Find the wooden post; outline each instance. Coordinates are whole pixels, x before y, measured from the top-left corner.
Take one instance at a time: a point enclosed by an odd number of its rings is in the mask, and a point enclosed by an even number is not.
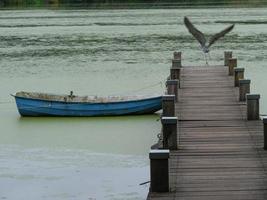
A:
[[[181,68],[182,67],[171,67],[170,70],[170,79],[176,79],[180,80]]]
[[[150,191],[153,192],[169,192],[169,150],[165,150],[161,149],[163,150],[150,150],[149,156],[150,160]]]
[[[239,101],[246,101],[246,94],[249,94],[250,92],[250,85],[251,81],[248,79],[243,79],[239,80]]]
[[[239,81],[240,79],[244,79],[244,68],[235,68],[234,71],[234,75],[235,79],[234,83],[235,87],[238,87],[239,85]]]
[[[225,51],[224,54],[224,66],[228,66],[229,64],[229,58],[232,58],[232,51]]]
[[[171,94],[175,95],[175,100],[177,103],[178,99],[178,90],[179,80],[175,79],[176,80],[167,80],[166,82],[167,90],[167,94]]]
[[[264,150],[267,150],[267,116],[264,116],[263,119],[264,133]]]
[[[180,68],[181,66],[181,59],[173,59],[172,62],[172,68],[177,68],[175,67]]]
[[[181,60],[181,52],[174,52],[173,54],[173,58],[176,59]]]
[[[166,149],[177,150],[178,145],[176,144],[178,143],[177,138],[178,140],[177,133],[177,117],[162,117],[161,120],[162,125],[163,129],[163,149]]]
[[[248,94],[246,95],[247,101],[247,120],[259,120],[259,103],[260,95],[258,94]]]
[[[162,116],[174,116],[175,114],[175,95],[163,95],[162,100],[162,107],[163,113],[162,111]]]
[[[235,58],[229,58],[228,60],[229,64],[228,62],[229,70],[229,75],[232,76],[234,75],[234,68],[237,67],[237,59]]]

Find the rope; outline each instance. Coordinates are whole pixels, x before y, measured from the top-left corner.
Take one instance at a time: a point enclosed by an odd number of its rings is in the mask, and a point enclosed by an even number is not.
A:
[[[119,93],[111,95],[109,96],[118,95],[124,95],[134,93],[138,93],[138,92],[153,88],[159,85],[160,85],[162,90],[164,89],[163,86],[163,85],[162,81],[159,81],[159,82],[149,85],[146,86],[138,89],[126,92]]]

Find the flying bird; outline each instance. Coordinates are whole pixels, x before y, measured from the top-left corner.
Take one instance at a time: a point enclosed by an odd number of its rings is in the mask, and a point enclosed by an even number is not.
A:
[[[206,54],[209,53],[210,50],[209,49],[217,40],[223,37],[228,33],[234,28],[234,24],[228,27],[220,32],[213,35],[209,40],[208,44],[206,44],[207,42],[205,37],[203,33],[196,28],[190,21],[187,17],[184,17],[184,23],[188,30],[195,38],[200,44],[201,46],[201,48],[205,55],[206,62],[207,64]]]

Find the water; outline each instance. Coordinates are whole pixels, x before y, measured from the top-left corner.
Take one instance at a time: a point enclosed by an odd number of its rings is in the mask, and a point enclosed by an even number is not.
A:
[[[0,199],[27,199],[31,200],[40,199],[145,199],[149,186],[138,186],[149,179],[149,165],[148,154],[150,146],[157,141],[156,134],[161,130],[157,114],[145,116],[90,118],[22,118],[18,115],[13,99],[9,94],[20,90],[59,93],[67,93],[71,90],[80,95],[139,94],[161,94],[164,90],[163,83],[169,73],[170,63],[173,51],[182,49],[184,65],[204,65],[205,61],[197,43],[188,33],[183,24],[183,16],[188,16],[204,32],[211,34],[216,32],[233,22],[237,22],[233,32],[212,47],[210,64],[223,63],[223,50],[232,50],[238,59],[238,65],[245,68],[246,77],[252,80],[252,93],[261,93],[261,114],[267,114],[266,91],[264,87],[267,83],[265,60],[267,41],[266,27],[267,21],[267,10],[263,8],[244,9],[228,9],[126,10],[26,10],[0,11],[0,18],[0,164]]]

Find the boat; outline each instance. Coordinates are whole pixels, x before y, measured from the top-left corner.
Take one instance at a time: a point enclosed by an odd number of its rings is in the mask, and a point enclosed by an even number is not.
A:
[[[44,93],[30,92],[21,91],[13,95],[15,99],[18,110],[21,116],[89,116],[109,116],[128,115],[151,114],[161,109],[162,107],[162,96],[110,96],[106,97],[88,96],[75,96],[71,90],[70,95],[60,95]]]

